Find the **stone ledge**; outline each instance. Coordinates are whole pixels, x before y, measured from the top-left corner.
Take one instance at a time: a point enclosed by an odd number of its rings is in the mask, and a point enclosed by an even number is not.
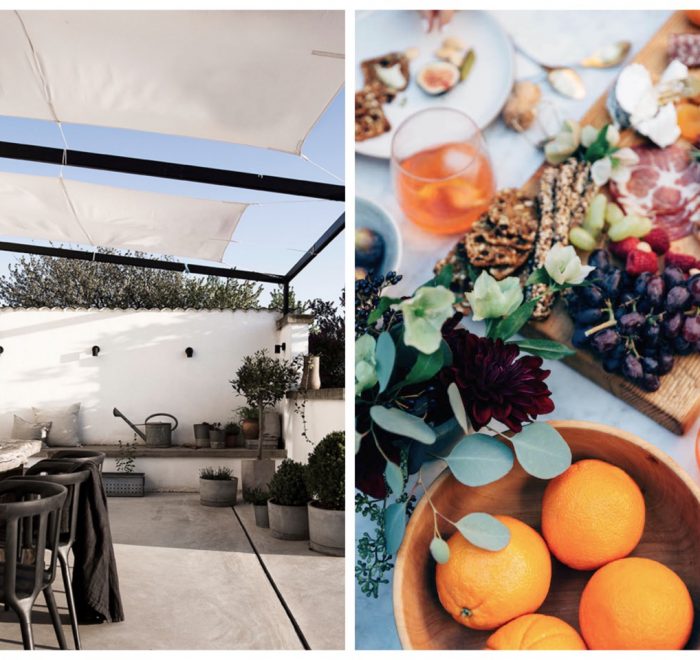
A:
[[[302,314],[288,313],[277,320],[276,323],[277,329],[280,330],[287,325],[294,324],[304,324],[309,325],[314,321],[314,316],[309,314]]]
[[[302,391],[296,390],[286,392],[286,398],[292,400],[301,399],[305,398],[309,401],[314,400],[345,400],[345,388],[324,388],[317,390],[307,390],[305,394]]]
[[[228,448],[218,449],[181,446],[163,447],[149,447],[142,445],[137,445],[134,449],[135,458],[143,457],[156,458],[218,458],[253,459],[257,457],[257,450],[250,450],[243,448]],[[103,452],[107,457],[116,458],[121,456],[119,445],[82,445],[78,449]],[[263,458],[283,459],[287,457],[287,451],[283,448],[273,450],[263,450]],[[66,447],[54,447],[52,448],[43,448],[37,457],[49,457],[59,450],[71,449]]]

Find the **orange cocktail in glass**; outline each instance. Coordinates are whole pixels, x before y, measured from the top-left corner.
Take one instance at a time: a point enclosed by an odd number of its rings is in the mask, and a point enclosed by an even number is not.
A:
[[[478,128],[470,118],[459,111],[447,108],[423,110],[409,118],[397,129],[392,142],[392,171],[396,196],[405,215],[410,221],[432,233],[447,234],[466,231],[488,207],[495,193],[495,181],[485,143]]]

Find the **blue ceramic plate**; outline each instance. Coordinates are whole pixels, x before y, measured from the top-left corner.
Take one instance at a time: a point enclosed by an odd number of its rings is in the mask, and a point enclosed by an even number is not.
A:
[[[384,254],[380,266],[374,271],[378,274],[385,274],[390,271],[398,271],[401,258],[401,238],[393,218],[381,207],[375,203],[360,197],[355,198],[355,218],[356,230],[366,228],[375,232],[384,240]]]

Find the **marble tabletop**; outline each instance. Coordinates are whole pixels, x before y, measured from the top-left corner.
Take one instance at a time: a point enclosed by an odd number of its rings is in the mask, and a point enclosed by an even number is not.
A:
[[[2,439],[0,442],[0,473],[12,470],[26,463],[29,458],[41,451],[42,444],[40,440],[20,440]]]
[[[572,48],[577,55],[582,49],[621,39],[629,39],[633,45],[633,54],[647,42],[669,16],[666,11],[612,12],[492,12],[520,46],[531,52],[541,48],[540,55],[556,62],[556,49]],[[557,409],[544,419],[574,419],[595,421],[615,426],[642,437],[669,454],[700,484],[700,475],[694,454],[694,441],[700,426],[699,421],[683,436],[677,436],[563,364],[549,361],[547,366],[552,372],[548,381]],[[402,266],[398,269],[405,277],[401,285],[407,292],[429,278],[434,262],[448,250],[455,238],[436,238],[419,231],[404,221],[392,195],[387,162],[358,156],[356,162],[356,190],[358,195],[379,203],[393,215],[399,225],[403,240]],[[499,119],[484,131],[494,165],[499,187],[518,186],[525,182],[541,163],[542,154],[524,138],[507,129]],[[390,585],[384,585],[378,599],[368,598],[356,589],[356,649],[394,649],[400,647],[394,624]],[[563,117],[579,118],[602,92],[612,84],[617,71],[588,71],[581,72],[589,92],[583,101],[568,101],[559,97],[542,85],[545,98],[556,106]],[[531,77],[534,67],[521,56],[516,55],[516,78]],[[370,529],[365,520],[357,517],[356,535]],[[548,40],[546,34],[558,34],[559,38]]]

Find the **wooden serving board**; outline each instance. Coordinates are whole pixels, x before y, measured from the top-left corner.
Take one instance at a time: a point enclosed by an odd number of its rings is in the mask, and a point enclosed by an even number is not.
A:
[[[573,368],[619,398],[625,401],[673,432],[680,435],[686,432],[700,413],[700,355],[696,354],[683,357],[677,356],[673,370],[661,378],[661,386],[656,392],[650,393],[639,388],[619,376],[606,373],[597,358],[586,350],[578,350],[575,355],[564,360]],[[667,38],[672,33],[698,33],[700,30],[689,22],[683,12],[675,12],[633,60],[646,66],[654,77],[658,77],[667,65]],[[523,334],[530,337],[542,337],[558,341],[571,346],[570,339],[573,332],[573,324],[562,303],[558,302],[549,319],[543,322],[532,322],[523,330]],[[590,124],[598,128],[611,121],[606,108],[607,91],[593,105],[581,119],[581,125]],[[674,250],[700,256],[700,244],[693,236],[674,242]],[[522,187],[524,191],[532,195],[536,194],[538,180],[544,166]],[[641,142],[633,131],[625,131],[622,135],[622,142],[626,147]]]

